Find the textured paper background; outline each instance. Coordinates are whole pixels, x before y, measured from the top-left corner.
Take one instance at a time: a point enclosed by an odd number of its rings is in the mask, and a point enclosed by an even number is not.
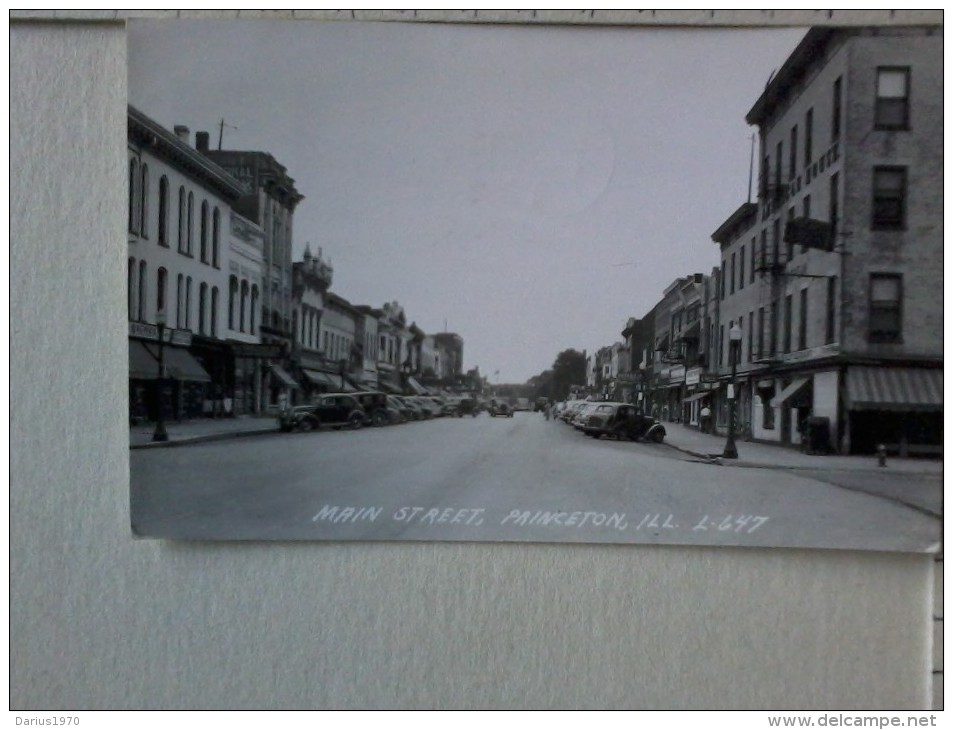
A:
[[[125,292],[125,33],[121,23],[14,22],[11,28],[11,290],[10,699],[12,709],[355,708],[930,709],[935,572],[931,556],[805,551],[551,545],[437,544],[198,544],[134,540],[129,534]]]

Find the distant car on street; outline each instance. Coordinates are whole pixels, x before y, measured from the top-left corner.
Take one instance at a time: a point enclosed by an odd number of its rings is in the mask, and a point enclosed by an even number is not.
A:
[[[294,407],[280,411],[278,418],[279,429],[283,432],[316,430],[322,427],[360,429],[367,422],[368,416],[356,398],[349,394],[325,394],[318,397],[314,404]]]
[[[503,401],[493,402],[489,405],[488,412],[490,416],[496,416],[513,417],[514,411],[512,407],[507,403]]]

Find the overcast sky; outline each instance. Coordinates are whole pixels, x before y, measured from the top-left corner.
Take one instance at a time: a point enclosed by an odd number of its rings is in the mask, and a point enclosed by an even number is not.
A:
[[[709,273],[718,262],[718,249],[709,236],[747,197],[752,128],[743,119],[769,80],[803,36],[806,30],[681,30],[252,21],[132,21],[129,30],[129,102],[170,130],[176,123],[211,132],[211,146],[217,146],[219,121],[226,121],[223,149],[265,150],[286,166],[304,197],[294,218],[295,261],[309,241],[334,263],[333,291],[354,303],[378,306],[395,299],[425,332],[454,331],[464,338],[465,367],[477,366],[495,382],[522,382],[550,366],[558,352],[569,347],[591,351],[619,340],[627,317],[647,314],[673,279],[695,272]]]

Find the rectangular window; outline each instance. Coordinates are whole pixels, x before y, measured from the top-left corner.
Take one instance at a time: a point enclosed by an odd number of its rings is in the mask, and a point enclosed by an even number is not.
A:
[[[834,240],[836,241],[839,213],[839,173],[834,173],[830,178],[829,211],[828,219],[831,225]]]
[[[724,359],[725,349],[724,345],[725,335],[725,326],[721,324],[719,334],[719,364],[723,366],[724,364]]]
[[[761,263],[762,267],[764,267],[769,263],[767,257],[767,229],[763,229],[761,233],[760,251]]]
[[[876,167],[874,171],[873,187],[872,228],[877,229],[904,229],[905,222],[906,168],[898,167]]]
[[[774,357],[777,353],[778,314],[779,302],[778,300],[773,300],[770,313],[769,334],[769,356]]]
[[[744,288],[745,280],[745,247],[746,246],[742,245],[740,250],[739,261],[739,267],[738,288],[739,290]]]
[[[790,157],[788,176],[788,180],[794,180],[797,166],[797,153],[798,131],[797,125],[794,125],[791,130],[790,143],[790,149],[789,153]]]
[[[761,306],[758,313],[758,333],[757,337],[758,343],[757,349],[759,359],[764,357],[764,337],[765,315],[765,309]]]
[[[786,251],[787,261],[790,261],[794,256],[794,246],[793,242],[788,242]],[[788,224],[795,219],[795,207],[790,207],[788,212],[787,219]]]
[[[872,342],[902,342],[902,314],[901,310],[902,294],[902,279],[900,275],[894,274],[870,274],[869,339]]]
[[[733,363],[736,365],[743,361],[743,341],[739,340],[736,347],[736,350],[733,356]],[[739,317],[738,324],[739,331],[743,334],[744,321],[744,317]]]
[[[755,342],[753,334],[754,311],[749,312],[748,327],[748,361],[752,362],[754,358]]]
[[[783,142],[779,141],[776,146],[776,159],[775,178],[774,182],[775,186],[775,196],[780,197],[781,193],[782,170],[783,166]]]
[[[806,113],[805,121],[804,144],[804,164],[805,168],[809,168],[812,161],[812,142],[813,120],[813,109],[811,108]]]
[[[825,343],[831,343],[835,342],[836,334],[836,322],[835,318],[836,314],[836,291],[837,277],[830,277],[827,281],[827,299]]]
[[[842,83],[842,77],[838,77],[834,82],[833,91],[832,127],[831,140],[833,142],[839,139],[841,130]]]
[[[802,202],[802,216],[807,219],[809,219],[811,214],[811,196],[806,194]],[[803,254],[807,252],[807,247],[802,245],[800,253]]]
[[[877,80],[874,127],[881,130],[909,129],[909,67],[879,67],[877,71]]]
[[[730,293],[734,294],[735,290],[736,272],[736,254],[732,252],[731,259],[730,282]]]
[[[766,155],[763,159],[760,180],[760,196],[763,200],[767,198],[767,191],[770,174],[770,156]]]
[[[792,332],[792,296],[788,294],[785,298],[784,325],[783,342],[783,352],[788,354],[791,350]]]
[[[772,258],[771,263],[777,266],[780,262],[780,254],[781,234],[780,219],[775,219],[773,226],[773,239]]]
[[[754,283],[755,279],[756,265],[756,238],[752,237],[750,244],[751,249],[750,254],[750,279],[749,283]]]
[[[807,348],[807,309],[808,305],[807,292],[807,288],[800,290],[799,316],[798,349],[803,350]]]
[[[723,301],[725,298],[726,287],[725,284],[725,279],[727,275],[727,261],[723,259],[722,263],[720,279],[720,297]]]

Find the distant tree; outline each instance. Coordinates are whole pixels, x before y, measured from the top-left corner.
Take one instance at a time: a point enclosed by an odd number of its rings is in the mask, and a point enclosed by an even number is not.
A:
[[[558,354],[552,368],[552,383],[553,397],[559,400],[567,399],[570,385],[585,385],[586,379],[586,361],[585,354],[574,349],[567,349]]]

